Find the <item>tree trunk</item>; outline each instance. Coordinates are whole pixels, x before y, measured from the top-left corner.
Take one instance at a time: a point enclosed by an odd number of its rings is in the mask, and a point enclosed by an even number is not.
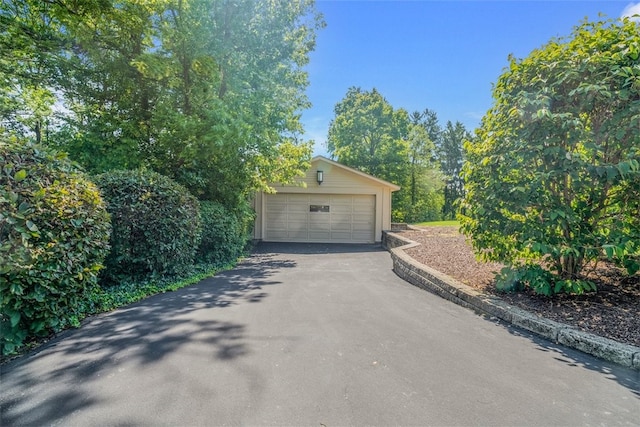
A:
[[[36,137],[36,143],[39,144],[41,143],[42,137],[42,125],[41,120],[36,120],[34,130]]]

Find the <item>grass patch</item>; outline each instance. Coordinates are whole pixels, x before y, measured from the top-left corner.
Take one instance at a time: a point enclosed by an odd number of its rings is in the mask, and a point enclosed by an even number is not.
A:
[[[449,226],[460,227],[460,225],[459,221],[455,220],[448,220],[446,221],[434,221],[424,222],[412,224],[412,225],[416,226],[425,227],[438,227]]]

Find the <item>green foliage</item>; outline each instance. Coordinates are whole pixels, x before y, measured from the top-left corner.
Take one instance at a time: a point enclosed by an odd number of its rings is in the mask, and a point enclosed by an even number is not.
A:
[[[199,282],[204,279],[212,276],[222,269],[232,268],[234,263],[216,266],[204,263],[200,263],[195,265],[184,275],[178,278],[173,277],[169,278],[161,278],[150,281],[136,282],[122,282],[103,289],[94,299],[94,304],[97,308],[97,312],[108,312],[120,307],[134,303],[152,295],[174,291]]]
[[[596,290],[596,286],[592,281],[581,279],[572,279],[560,280],[539,264],[532,263],[528,263],[523,265],[504,267],[496,277],[496,289],[506,292],[522,291],[526,287],[531,288],[535,293],[548,296],[559,293],[580,294]]]
[[[348,90],[344,99],[335,106],[335,116],[330,125],[327,144],[330,153],[342,163],[377,177],[396,183],[404,182],[406,175],[407,156],[409,148],[406,138],[409,128],[408,116],[405,110],[395,110],[381,94],[375,89],[370,92],[364,91],[359,88],[353,87]]]
[[[404,206],[400,203],[401,209],[396,210],[394,214],[394,221],[397,221],[411,223],[432,221],[436,221],[440,220],[442,216],[441,212],[443,207],[444,199],[442,192],[436,190],[427,193],[423,193],[421,198],[417,200],[414,204],[405,203]]]
[[[96,176],[96,182],[105,200],[112,219],[111,251],[105,261],[105,269],[102,276],[103,284],[112,285],[119,282],[138,282],[167,275],[181,275],[192,265],[199,243],[201,230],[199,212],[199,202],[183,187],[170,179],[155,172],[142,170],[114,171]]]
[[[59,136],[52,137],[62,123],[54,112],[53,106],[59,99],[61,84],[69,81],[70,58],[72,53],[73,41],[69,30],[74,28],[90,16],[99,15],[101,10],[111,7],[111,0],[100,0],[73,2],[30,0],[12,0],[0,2],[0,77],[0,127],[20,136],[29,138],[39,143],[48,144],[60,144]]]
[[[422,227],[455,227],[459,229],[460,225],[459,221],[453,220],[443,220],[441,221],[430,221],[426,222],[416,223],[414,225]]]
[[[315,33],[325,25],[312,0],[277,2],[267,0],[217,1],[112,0],[74,1],[11,0],[0,5],[0,56],[0,128],[58,147],[93,175],[116,169],[150,168],[179,182],[200,199],[218,200],[232,207],[258,189],[266,189],[271,182],[289,182],[307,170],[312,150],[311,141],[303,141],[300,111],[310,106],[304,91],[309,82],[305,67],[315,46]]]
[[[309,106],[304,90],[309,83],[305,68],[315,44],[315,33],[325,25],[312,0],[277,2],[267,0],[215,1],[113,0],[67,1],[15,0],[0,3],[0,130],[29,138],[62,150],[93,175],[117,169],[148,168],[174,179],[203,200],[219,200],[233,211],[245,235],[249,227],[247,199],[255,190],[266,189],[271,182],[289,182],[307,169],[311,155],[311,141],[303,141],[300,111]],[[105,275],[105,280],[179,272],[197,249],[197,241],[184,251],[175,234],[184,231],[192,241],[194,221],[184,224],[167,217],[154,225],[174,224],[170,230],[157,229],[158,247],[115,248],[109,259],[112,267]],[[127,213],[148,245],[152,230],[145,229]],[[182,205],[187,217],[197,211],[190,201]],[[133,269],[127,272],[118,269],[121,262],[133,262]],[[170,208],[159,206],[158,216]],[[165,234],[172,243],[161,243]],[[120,235],[118,245],[127,237]]]
[[[462,167],[464,161],[463,146],[464,141],[470,139],[469,133],[461,122],[457,122],[454,124],[448,121],[441,135],[441,140],[439,146],[439,156],[441,169],[446,178],[446,183],[444,189],[444,201],[442,209],[443,216],[450,219],[455,218],[458,204],[464,195],[464,182],[461,175]]]
[[[198,258],[207,262],[217,265],[226,264],[236,260],[243,252],[246,247],[249,238],[245,224],[241,218],[235,213],[228,210],[220,203],[213,201],[200,201],[200,214],[202,222],[202,235],[198,252]]]
[[[533,285],[534,289],[546,294],[561,292],[581,293],[592,289],[593,285],[580,279],[580,273],[587,263],[600,257],[606,257],[624,266],[631,275],[640,268],[640,134],[637,129],[640,118],[640,34],[636,23],[626,21],[586,22],[576,28],[570,38],[555,40],[521,60],[511,59],[510,67],[500,78],[494,89],[495,104],[484,118],[474,141],[465,145],[467,160],[463,169],[467,193],[463,203],[462,230],[471,237],[474,247],[483,259],[501,261],[515,266],[543,260],[554,274],[553,280]]]
[[[506,292],[522,291],[525,286],[529,286],[538,293],[546,295],[550,294],[552,280],[553,278],[551,274],[536,264],[529,264],[531,265],[522,266],[518,268],[510,267],[506,267],[502,268],[499,274],[495,277],[496,288],[501,291]]]
[[[402,184],[405,190],[398,195],[396,204],[403,213],[403,221],[412,222],[431,221],[441,219],[442,215],[443,205],[446,201],[443,197],[443,192],[445,177],[441,172],[435,159],[437,152],[436,144],[440,139],[441,132],[436,113],[426,108],[422,113],[416,112],[412,113],[410,117],[411,124],[407,138],[409,145],[409,154],[407,170],[408,174],[406,182]]]
[[[442,178],[432,160],[434,156],[434,145],[429,136],[426,125],[415,120],[416,113],[410,118],[407,112],[402,109],[395,110],[381,94],[375,89],[369,92],[352,86],[348,91],[344,99],[335,106],[335,116],[330,125],[327,144],[330,153],[341,163],[401,186],[401,190],[393,194],[393,220],[413,222],[440,218],[442,199],[439,194],[442,187]]]
[[[110,226],[107,211],[96,187],[63,155],[38,146],[14,140],[0,142],[0,324],[2,332],[0,344],[5,355],[11,353],[28,338],[48,335],[69,325],[75,325],[92,308],[86,302],[98,291],[97,276],[108,250]]]
[[[66,30],[74,48],[66,52],[69,59],[64,78],[58,82],[68,113],[58,139],[60,146],[92,173],[118,169],[150,168],[179,182],[200,199],[220,201],[230,207],[257,189],[265,189],[269,182],[288,182],[305,170],[310,159],[311,144],[301,140],[302,129],[299,112],[309,105],[304,93],[308,80],[304,67],[315,44],[315,31],[324,24],[311,1],[274,2],[268,1],[213,2],[206,0],[171,2],[156,0],[141,2],[128,0],[115,3],[69,25]]]

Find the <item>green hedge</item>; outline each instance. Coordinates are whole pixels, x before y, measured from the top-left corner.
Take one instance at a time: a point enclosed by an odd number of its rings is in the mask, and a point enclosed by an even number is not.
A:
[[[0,145],[0,320],[2,353],[10,354],[28,338],[48,335],[71,325],[77,325],[80,319],[93,309],[89,306],[94,292],[98,292],[97,277],[108,248],[110,226],[107,211],[96,187],[64,155],[25,142],[2,140]]]
[[[214,201],[202,201],[200,210],[202,222],[202,237],[198,253],[198,258],[203,261],[217,265],[223,265],[235,261],[243,252],[246,246],[248,238],[245,223],[239,215],[229,210],[219,203]]]
[[[107,286],[122,282],[138,282],[169,275],[182,275],[192,266],[200,240],[199,202],[186,189],[169,178],[152,171],[135,170],[133,171],[111,171],[97,176],[96,181],[101,191],[112,219],[111,251],[105,261],[106,268],[102,274],[102,283]]]

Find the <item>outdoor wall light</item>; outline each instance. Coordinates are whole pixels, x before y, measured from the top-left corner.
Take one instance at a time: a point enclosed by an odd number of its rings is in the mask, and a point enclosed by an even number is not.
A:
[[[317,181],[320,186],[322,184],[324,179],[323,178],[323,171],[321,170],[317,170]]]

